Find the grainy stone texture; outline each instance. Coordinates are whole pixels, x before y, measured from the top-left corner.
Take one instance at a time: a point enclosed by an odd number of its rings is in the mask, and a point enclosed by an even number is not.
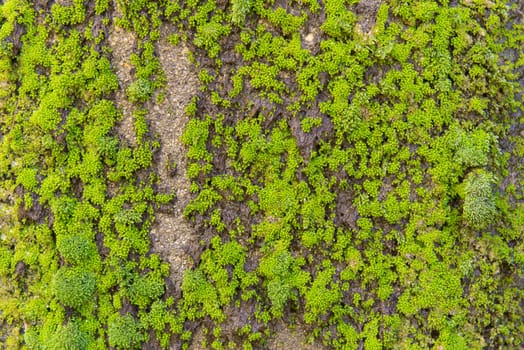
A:
[[[268,350],[284,350],[288,349],[293,350],[321,350],[326,348],[323,345],[317,342],[310,344],[306,343],[307,335],[306,331],[302,327],[298,326],[293,327],[293,329],[288,328],[286,324],[282,323],[274,328],[279,330],[277,334],[274,338],[269,340],[268,346]]]
[[[137,50],[137,39],[135,35],[120,27],[113,25],[109,34],[108,43],[112,51],[112,62],[113,70],[117,75],[119,83],[119,88],[115,95],[115,102],[117,107],[122,111],[123,115],[117,129],[117,134],[121,140],[125,140],[130,145],[136,145],[136,141],[133,124],[133,104],[127,100],[125,91],[133,80],[133,67],[130,61],[130,55]],[[115,11],[116,17],[120,16],[118,8]]]
[[[160,153],[154,165],[156,171],[160,178],[159,191],[165,193],[176,193],[176,199],[174,207],[169,211],[157,214],[151,233],[153,245],[153,250],[160,254],[171,266],[171,278],[176,290],[179,290],[184,271],[193,264],[189,253],[191,246],[199,244],[197,233],[183,215],[183,210],[190,200],[190,183],[186,175],[186,148],[180,140],[188,120],[185,109],[198,89],[199,83],[196,70],[187,58],[188,49],[182,44],[174,46],[166,40],[171,30],[167,25],[161,29],[161,39],[156,45],[156,52],[167,78],[167,85],[164,99],[158,103],[153,97],[148,106],[148,121],[152,133],[157,135],[160,142]],[[173,163],[177,165],[173,171]]]
[[[188,119],[185,113],[185,108],[197,90],[199,81],[195,69],[187,59],[188,49],[182,44],[175,47],[166,40],[171,30],[166,26],[162,28],[161,40],[156,44],[156,52],[167,78],[166,96],[160,103],[153,97],[146,105],[148,112],[147,118],[151,133],[158,136],[160,148],[154,167],[160,178],[159,191],[163,193],[176,193],[175,207],[162,213],[156,213],[156,220],[151,230],[152,249],[171,265],[171,281],[175,290],[179,290],[183,273],[191,264],[191,260],[187,252],[191,245],[198,244],[197,234],[183,216],[183,209],[190,200],[189,181],[186,177],[186,150],[180,139]],[[119,81],[119,89],[115,97],[117,107],[121,110],[123,115],[116,132],[122,141],[133,146],[137,144],[133,124],[133,104],[127,100],[125,91],[134,79],[134,68],[130,62],[130,55],[137,50],[137,39],[135,34],[113,25],[109,38],[109,45],[112,50],[112,64]],[[173,164],[177,164],[176,173],[167,168]],[[114,10],[116,17],[120,15],[118,8]]]

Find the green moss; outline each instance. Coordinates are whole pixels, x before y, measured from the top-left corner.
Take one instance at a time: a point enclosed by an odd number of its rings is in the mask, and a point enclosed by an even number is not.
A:
[[[148,100],[151,96],[153,92],[153,88],[151,83],[148,79],[140,78],[130,84],[126,91],[128,99],[132,102],[137,103],[144,102]]]
[[[140,324],[129,314],[124,315],[116,314],[109,316],[107,334],[110,346],[122,349],[139,349],[142,343],[147,337],[142,333]]]
[[[74,265],[80,266],[84,266],[94,259],[97,255],[96,246],[87,237],[78,235],[68,236],[70,235],[64,236],[57,236],[57,248],[60,253],[65,260]]]
[[[220,308],[217,291],[211,283],[207,281],[205,276],[202,271],[199,270],[195,271],[189,271],[184,275],[184,279],[182,285],[182,289],[184,292],[184,298],[182,302],[182,307],[184,308],[186,317],[190,320],[194,320],[203,316],[206,315],[217,321],[221,321],[224,320],[225,316]]]
[[[450,140],[451,146],[455,151],[455,159],[461,164],[467,167],[475,167],[486,166],[488,163],[488,159],[489,153],[494,137],[481,128],[471,133],[467,133],[459,129],[451,131]]]
[[[93,339],[90,339],[89,335],[84,332],[79,326],[79,325],[73,322],[71,322],[64,326],[59,326],[55,332],[47,342],[46,341],[45,348],[56,350],[69,350],[76,349],[81,350],[88,349],[89,345],[93,344]]]
[[[82,23],[85,19],[85,10],[83,2],[80,0],[75,0],[73,5],[66,6],[55,4],[51,7],[51,11],[54,19],[58,25],[63,26],[72,25]]]
[[[235,24],[241,26],[244,24],[247,15],[251,12],[253,5],[253,0],[234,0],[231,4],[231,21]]]
[[[37,169],[27,168],[26,168],[19,171],[17,179],[17,183],[21,184],[27,190],[31,191],[35,191],[38,183],[37,178],[37,173],[38,173]]]
[[[492,186],[494,182],[493,175],[485,171],[478,171],[468,175],[465,181],[465,194],[463,210],[463,214],[466,221],[470,226],[476,229],[482,229],[486,227],[494,220],[496,213],[496,207],[494,199],[493,190]]]
[[[332,277],[335,271],[334,266],[327,266],[326,268],[319,272],[314,278],[310,288],[309,287],[305,293],[306,311],[304,315],[304,320],[308,323],[312,323],[316,320],[332,310],[334,304],[340,300],[341,295],[340,290],[338,285],[334,283]],[[325,261],[326,265],[330,265],[329,261]]]
[[[261,259],[258,271],[265,279],[265,285],[267,289],[267,294],[271,304],[271,312],[273,317],[280,318],[284,316],[285,306],[298,301],[297,296],[297,292],[303,294],[306,285],[309,281],[309,274],[300,269],[302,263],[299,259],[295,259],[289,254],[283,241],[277,241],[272,249]]]
[[[131,302],[141,308],[145,308],[150,305],[154,301],[164,294],[164,283],[162,279],[156,278],[153,276],[138,276],[133,282],[127,290],[127,294]]]
[[[84,270],[81,268],[71,268],[63,267],[55,275],[53,283],[53,293],[56,295],[57,299],[65,305],[78,309],[79,308],[90,300],[95,290],[95,281],[94,274]]]
[[[102,14],[109,9],[109,0],[96,0],[96,4],[95,11],[98,15]]]

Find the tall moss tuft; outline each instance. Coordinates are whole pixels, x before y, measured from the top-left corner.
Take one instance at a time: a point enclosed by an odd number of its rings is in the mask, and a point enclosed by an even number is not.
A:
[[[491,223],[492,223],[496,215],[496,206],[493,192],[494,178],[492,174],[486,171],[476,171],[470,174],[469,174],[465,181],[465,196],[463,210],[464,218],[469,226],[476,229],[484,229]]]

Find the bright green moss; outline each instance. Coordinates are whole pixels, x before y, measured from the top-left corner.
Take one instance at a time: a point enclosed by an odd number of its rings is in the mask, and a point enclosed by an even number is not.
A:
[[[0,276],[3,278],[7,277],[10,272],[11,272],[11,265],[12,257],[13,255],[11,250],[6,247],[1,247],[0,264]]]
[[[301,120],[301,126],[303,131],[306,132],[311,132],[311,131],[314,127],[318,127],[320,126],[322,122],[321,118],[315,117],[307,117]]]
[[[241,26],[245,23],[246,17],[250,12],[252,8],[253,4],[253,0],[234,0],[231,4],[231,21],[235,24]]]
[[[488,226],[493,220],[496,214],[496,209],[492,186],[494,182],[493,175],[485,171],[478,171],[468,175],[465,182],[465,197],[464,201],[463,214],[466,221],[470,226],[476,229],[482,229]]]
[[[21,170],[18,174],[17,183],[21,184],[27,190],[31,191],[35,191],[38,183],[36,177],[38,172],[37,169],[26,168]]]
[[[60,26],[72,25],[82,23],[85,19],[86,14],[85,13],[84,3],[80,0],[75,0],[73,5],[63,6],[64,5],[54,4],[51,8],[51,10],[54,21]]]
[[[141,78],[131,83],[126,92],[128,98],[131,102],[138,103],[144,102],[148,100],[151,96],[153,92],[152,83],[147,79]]]
[[[82,350],[87,349],[89,345],[93,343],[93,339],[90,339],[89,335],[85,333],[82,329],[80,329],[79,325],[73,322],[71,322],[64,326],[59,326],[56,331],[46,343],[45,348],[56,350],[70,350],[75,349]]]
[[[272,249],[265,257],[261,259],[258,270],[260,274],[266,278],[266,282],[267,294],[271,302],[271,312],[274,317],[279,318],[284,315],[284,308],[290,301],[294,303],[298,302],[296,292],[303,293],[310,278],[308,273],[300,269],[302,263],[299,259],[295,259],[289,254],[283,241],[277,241]]]
[[[473,167],[486,166],[488,163],[488,157],[492,142],[494,141],[492,135],[481,129],[475,130],[471,134],[459,129],[451,131],[449,138],[451,145],[455,151],[455,159],[461,164],[467,167]]]
[[[106,192],[107,188],[105,184],[101,181],[91,180],[90,183],[85,185],[83,193],[83,199],[87,200],[96,205],[103,205],[105,201],[106,197]]]
[[[229,25],[223,25],[219,22],[220,18],[218,16],[213,18],[215,20],[202,24],[197,27],[197,31],[194,43],[199,47],[204,48],[209,52],[210,57],[214,58],[218,55],[220,50],[220,46],[218,43],[219,39],[223,36],[229,34],[231,29]]]
[[[346,264],[339,277],[357,285],[371,286],[373,296],[354,303],[367,310],[378,310],[374,299],[387,302],[398,288],[397,283],[413,282],[427,263],[433,273],[440,256],[454,247],[456,236],[438,235],[430,228],[458,224],[458,212],[450,204],[462,190],[458,186],[470,168],[487,166],[495,150],[493,133],[467,124],[447,129],[461,113],[475,112],[483,117],[489,107],[483,98],[469,98],[467,105],[471,111],[461,110],[463,96],[478,93],[468,87],[460,72],[451,74],[456,57],[450,54],[450,46],[456,44],[459,50],[465,50],[474,43],[468,40],[471,28],[464,25],[472,17],[460,7],[449,9],[439,3],[417,1],[408,7],[395,3],[379,6],[375,25],[366,36],[353,26],[360,19],[342,2],[332,1],[325,4],[326,19],[320,28],[332,38],[321,41],[318,56],[303,51],[304,39],[297,35],[290,40],[285,39],[287,29],[279,22],[288,12],[273,5],[255,2],[252,13],[266,16],[270,22],[242,32],[236,50],[243,58],[228,95],[234,99],[241,95],[244,89],[254,88],[273,105],[284,104],[294,87],[286,80],[279,87],[279,79],[284,76],[299,85],[301,101],[315,102],[320,91],[330,92],[319,106],[332,123],[335,138],[316,148],[307,161],[297,157],[293,146],[271,130],[272,112],[236,121],[234,132],[223,133],[228,154],[239,179],[248,179],[256,184],[256,207],[264,217],[252,227],[252,235],[268,244],[280,239],[307,248],[299,251],[309,257],[327,255]],[[332,191],[338,194],[343,188],[352,190],[345,201],[351,201],[355,207],[344,208],[346,212],[355,211],[353,222],[344,222],[356,230],[345,238],[327,223],[338,217],[336,197],[327,195]],[[331,308],[342,314],[336,307],[341,299],[336,287],[326,287],[330,282],[323,274],[314,287],[325,286],[327,300],[320,300],[316,306],[313,290],[306,298],[312,324],[317,320],[315,316]],[[444,335],[438,341],[413,330],[417,340],[412,342],[396,338],[401,316],[395,315],[388,321],[387,347],[402,343],[423,348],[429,344],[448,344]],[[387,322],[371,317],[365,324],[361,340],[369,349],[382,347],[377,330]],[[283,282],[273,284],[266,281],[268,295],[278,318],[280,302],[289,294]],[[225,232],[219,210],[222,200],[242,202],[242,197],[226,196],[204,211],[212,214],[219,232]],[[347,343],[331,331],[322,336],[328,344],[341,348],[356,341],[350,337],[352,327],[339,327],[341,333],[348,331]],[[305,119],[301,121],[303,132],[314,133],[317,127],[325,126],[320,119]],[[445,325],[437,322],[439,311],[430,314],[431,327],[443,330]],[[217,136],[210,134],[213,146],[219,148],[224,144],[218,137],[223,132],[216,129]],[[436,288],[420,299],[444,298]],[[285,110],[296,113],[302,107],[290,101]],[[484,74],[484,67],[470,71],[475,80]],[[385,253],[389,249],[410,252],[396,257]],[[294,186],[302,172],[307,176],[303,186]],[[339,172],[342,167],[345,175],[325,176],[326,171]],[[327,73],[330,78],[320,83],[319,75]],[[453,279],[453,295],[460,295]],[[340,319],[338,314],[329,320],[335,324]],[[302,136],[294,131],[292,139],[299,140]],[[402,273],[397,277],[392,260]],[[389,231],[390,225],[398,226],[400,231]],[[441,244],[445,240],[446,248],[436,248],[434,244]],[[223,190],[225,185],[208,177]],[[269,320],[272,316],[262,312],[262,319]],[[194,175],[202,174],[195,165]],[[330,250],[333,245],[338,249],[335,254]],[[490,25],[499,25],[493,17]],[[210,96],[218,96],[218,92],[210,91]],[[347,282],[342,289],[351,289]],[[263,275],[262,282],[270,277]]]
[[[164,292],[164,282],[160,279],[154,278],[154,276],[137,276],[127,291],[130,301],[141,308],[145,308],[150,305],[153,301],[158,299]]]
[[[288,213],[296,212],[298,205],[296,195],[294,189],[284,182],[276,182],[271,184],[260,193],[260,208],[266,212],[268,216],[281,217]]]
[[[206,149],[206,142],[209,136],[208,125],[208,121],[199,121],[195,119],[191,119],[186,127],[182,140],[186,145],[190,146],[188,153],[188,157],[191,159],[199,160],[207,158],[208,153]]]
[[[138,349],[141,347],[141,343],[147,338],[141,331],[141,326],[131,315],[127,314],[123,316],[119,314],[112,314],[108,320],[108,328],[107,333],[110,346],[111,346],[123,349]]]
[[[205,276],[201,270],[185,272],[182,288],[184,296],[181,306],[185,312],[186,317],[192,321],[205,315],[210,316],[213,320],[220,321],[224,320],[225,316],[220,308],[217,291],[211,283],[207,281]]]
[[[65,305],[77,309],[89,301],[95,290],[95,281],[94,274],[84,270],[81,268],[71,268],[63,267],[55,274],[53,285],[53,292],[59,301]]]
[[[282,28],[282,32],[284,35],[293,33],[298,31],[304,24],[307,18],[306,12],[302,12],[302,16],[294,16],[290,14],[282,7],[277,7],[275,10],[269,11],[266,14],[269,21],[276,26]]]
[[[76,236],[64,236],[60,235],[62,236],[57,237],[57,248],[60,253],[65,260],[74,265],[80,266],[84,266],[90,262],[97,255],[96,246],[84,236],[74,235]]]
[[[319,317],[323,316],[332,309],[333,305],[339,300],[341,296],[339,286],[333,282],[332,277],[335,271],[332,266],[328,266],[328,267],[318,272],[318,273],[314,278],[310,288],[305,292],[306,312],[304,315],[304,320],[308,323],[312,323]]]
[[[174,328],[179,328],[179,324],[172,313],[167,310],[172,306],[173,300],[169,298],[167,302],[159,301],[154,302],[151,306],[151,311],[141,316],[141,322],[155,330],[157,340],[159,340],[162,347],[169,347],[171,336],[171,332],[181,333]],[[166,330],[166,326],[170,325],[170,330]]]
[[[352,12],[346,10],[343,2],[337,1],[327,1],[326,5],[326,9],[327,17],[325,22],[321,25],[321,29],[327,34],[332,37],[343,39],[350,36],[353,31],[353,25],[355,21],[356,17]]]
[[[96,0],[95,12],[100,15],[101,14],[102,14],[107,10],[109,9],[109,0]]]
[[[106,303],[109,289],[121,293],[128,284],[127,277],[137,265],[116,259],[119,249],[110,250],[109,256],[100,257],[94,239],[104,240],[97,230],[106,233],[108,248],[116,248],[118,242],[126,249],[140,256],[145,255],[150,248],[146,233],[150,225],[143,215],[147,208],[138,209],[139,219],[122,224],[112,222],[113,216],[101,214],[100,210],[114,194],[106,191],[110,177],[122,182],[111,186],[117,193],[128,177],[133,183],[137,168],[150,166],[152,156],[149,146],[122,152],[118,139],[111,136],[119,114],[109,95],[118,88],[118,79],[112,70],[103,35],[82,35],[86,31],[94,31],[92,13],[86,13],[83,1],[68,5],[54,4],[46,17],[45,11],[38,17],[32,16],[32,4],[14,7],[19,13],[16,26],[2,26],[4,34],[14,33],[23,37],[4,38],[15,45],[2,46],[1,56],[17,49],[20,63],[15,72],[2,61],[1,80],[9,84],[12,77],[20,80],[20,88],[16,97],[0,107],[14,116],[9,122],[14,132],[0,143],[1,155],[11,149],[13,169],[5,173],[1,187],[15,189],[15,182],[22,193],[15,194],[18,211],[22,235],[16,234],[19,243],[10,260],[17,263],[21,293],[18,298],[21,312],[9,312],[9,321],[13,326],[9,346],[18,347],[20,330],[26,320],[31,320],[26,339],[28,345],[62,349],[95,346],[101,348],[107,347],[105,333],[108,317],[116,311]],[[163,290],[163,280],[156,278],[157,284],[146,296],[135,284],[133,301],[146,308],[160,297],[158,290]],[[140,185],[132,189],[140,193],[140,197],[152,205],[154,195],[142,190]],[[145,74],[159,67],[153,62],[145,65],[138,73]],[[107,2],[98,0],[95,11],[101,14],[107,10]],[[144,58],[151,58],[152,46],[144,45]],[[3,235],[2,248],[15,237]],[[155,276],[162,267],[151,265],[150,273]],[[100,301],[100,308],[94,309],[91,300]],[[109,23],[108,18],[99,18],[103,27]],[[133,340],[138,348],[146,338]],[[136,129],[142,139],[145,133],[141,126]],[[2,7],[2,16],[12,10]],[[104,288],[94,288],[99,279]],[[33,221],[42,222],[40,226],[31,226]],[[62,304],[70,311],[66,316]],[[5,345],[2,331],[0,342]],[[0,120],[4,131],[5,120]],[[104,34],[104,28],[98,28]]]

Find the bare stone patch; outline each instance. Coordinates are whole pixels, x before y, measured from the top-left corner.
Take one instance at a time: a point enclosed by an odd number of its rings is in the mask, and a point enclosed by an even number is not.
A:
[[[198,236],[192,225],[183,217],[183,210],[190,200],[190,182],[186,175],[186,149],[180,140],[188,120],[185,109],[198,89],[199,83],[196,71],[187,58],[187,49],[182,43],[174,47],[167,39],[171,29],[166,25],[161,29],[161,38],[156,45],[156,52],[167,78],[167,85],[164,99],[160,102],[152,100],[148,106],[148,121],[152,132],[158,135],[160,143],[160,150],[159,159],[154,163],[155,170],[160,177],[159,192],[176,193],[176,203],[172,211],[157,214],[151,233],[153,244],[153,250],[161,255],[171,266],[171,278],[178,290],[180,287],[184,271],[191,266],[192,262],[190,252],[191,246],[198,246]]]
[[[137,45],[137,37],[132,33],[120,27],[113,25],[109,34],[108,43],[112,51],[111,63],[119,81],[119,88],[115,95],[115,99],[116,107],[123,111],[123,116],[118,126],[116,131],[119,138],[125,140],[131,145],[136,145],[136,138],[133,123],[133,112],[134,108],[131,102],[127,100],[125,91],[133,80],[133,67],[130,61],[131,54],[136,51]],[[118,17],[119,11],[117,6],[114,15]]]
[[[271,338],[266,349],[271,350],[282,350],[286,349],[301,350],[320,350],[325,349],[325,346],[317,342],[312,344],[306,343],[307,337],[306,330],[299,326],[296,326],[292,329],[288,328],[288,326],[282,322],[274,328],[280,330],[272,340]]]
[[[375,25],[377,13],[380,6],[383,0],[362,0],[355,6],[354,10],[358,17],[358,25],[360,29],[364,34],[369,35],[371,31]]]
[[[157,43],[156,48],[159,59],[167,78],[166,95],[162,102],[157,102],[153,99],[147,104],[148,112],[147,118],[152,133],[158,135],[160,146],[159,159],[154,163],[155,170],[160,178],[159,190],[164,193],[176,193],[176,206],[168,213],[156,213],[156,219],[151,231],[153,250],[164,258],[171,266],[172,277],[175,287],[179,289],[184,271],[191,265],[189,251],[191,245],[198,245],[195,231],[183,216],[183,209],[190,201],[189,184],[185,171],[186,165],[185,148],[180,139],[188,119],[185,113],[185,107],[197,91],[199,82],[195,71],[187,58],[187,48],[182,44],[175,47],[167,41],[170,30],[166,25],[162,30],[161,40]],[[134,79],[134,69],[130,61],[130,55],[137,50],[137,36],[117,26],[113,26],[109,36],[109,46],[112,50],[112,65],[118,77],[120,87],[115,96],[116,107],[122,110],[123,116],[116,130],[117,136],[132,146],[136,146],[137,142],[134,130],[133,104],[126,99],[126,90]],[[176,163],[176,174],[171,168]],[[114,15],[119,16],[118,7]]]

